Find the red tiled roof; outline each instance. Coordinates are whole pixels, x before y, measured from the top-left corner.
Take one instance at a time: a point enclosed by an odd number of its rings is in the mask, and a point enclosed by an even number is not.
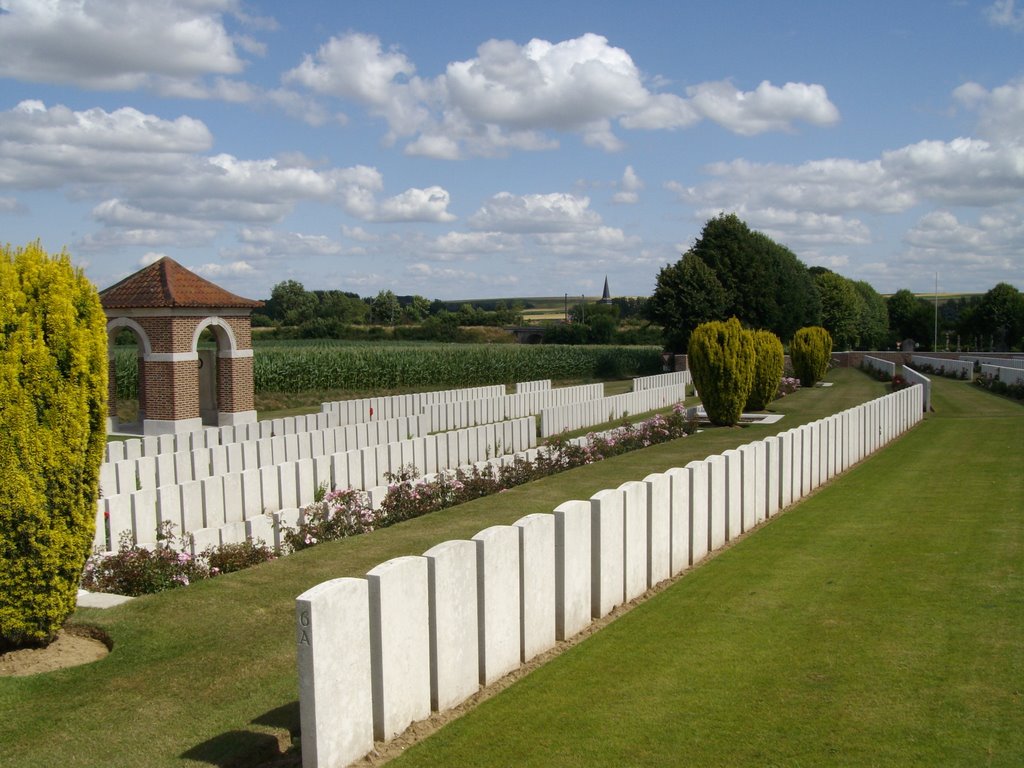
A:
[[[168,257],[164,257],[100,292],[100,296],[103,307],[109,309],[140,308],[252,308],[263,306],[263,302],[244,298],[231,293],[206,280]]]

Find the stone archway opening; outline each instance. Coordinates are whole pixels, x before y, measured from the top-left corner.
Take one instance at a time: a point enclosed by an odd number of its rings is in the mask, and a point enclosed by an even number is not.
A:
[[[144,329],[130,318],[118,318],[108,322],[107,328],[108,344],[108,408],[111,423],[117,425],[119,432],[142,433],[145,416],[145,399],[146,383],[145,360],[151,351],[150,341]]]
[[[206,327],[200,334],[197,346],[200,417],[204,426],[218,425],[217,366],[218,339],[211,327]]]

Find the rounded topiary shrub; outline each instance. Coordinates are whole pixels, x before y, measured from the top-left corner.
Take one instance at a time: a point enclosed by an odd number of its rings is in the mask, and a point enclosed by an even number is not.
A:
[[[826,329],[816,326],[800,328],[795,334],[790,344],[790,354],[794,371],[801,382],[801,386],[808,387],[823,379],[828,369],[832,348],[832,338]]]
[[[776,398],[784,370],[784,350],[780,339],[772,331],[758,330],[751,332],[755,356],[752,388],[745,407],[749,410],[762,411]]]
[[[754,343],[751,335],[743,329],[736,317],[724,322],[716,321],[700,324],[691,334],[688,350],[689,366],[694,383],[708,417],[713,424],[727,426],[738,422],[748,398],[753,380],[754,356]]]
[[[106,321],[96,289],[63,253],[51,259],[37,242],[22,249],[0,246],[0,501],[0,647],[49,642],[75,607],[80,576],[93,540],[98,492],[98,476],[106,439],[107,365]]]

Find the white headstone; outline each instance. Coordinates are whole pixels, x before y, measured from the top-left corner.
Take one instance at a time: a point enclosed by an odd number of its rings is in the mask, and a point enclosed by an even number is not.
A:
[[[556,635],[559,640],[571,638],[584,629],[591,620],[591,505],[588,501],[574,500],[565,502],[554,510],[555,523],[556,561]]]
[[[555,521],[554,515],[537,513],[520,518],[513,525],[519,529],[521,592],[522,597],[521,610],[521,661],[526,662],[554,646],[556,640],[555,591]]]
[[[480,609],[480,684],[489,685],[517,667],[520,662],[521,630],[520,626],[519,529],[513,526],[490,526],[473,537],[477,547],[478,604]]]
[[[405,556],[392,559],[368,571],[370,629],[371,669],[373,693],[374,735],[377,740],[389,740],[404,731],[412,722],[426,718],[430,712],[431,700],[430,675],[429,608],[427,562],[423,557]]]
[[[591,496],[592,519],[591,524],[591,583],[592,616],[597,619],[604,616],[624,601],[624,526],[623,495],[621,490],[605,489]]]
[[[368,583],[365,579],[339,578],[319,584],[296,597],[296,627],[302,757],[304,767],[349,765],[372,750],[374,737],[370,647]]]
[[[427,560],[430,608],[430,675],[432,708],[439,712],[452,708],[474,693],[479,688],[479,639],[476,543],[464,540],[449,540],[427,550],[422,556]]]

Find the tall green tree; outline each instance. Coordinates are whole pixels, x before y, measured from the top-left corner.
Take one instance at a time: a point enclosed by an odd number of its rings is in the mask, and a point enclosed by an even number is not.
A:
[[[1024,295],[1008,283],[999,283],[987,292],[982,297],[973,318],[974,326],[983,339],[987,335],[997,349],[1004,351],[1020,346],[1024,338]]]
[[[814,274],[820,298],[821,310],[821,324],[830,334],[837,348],[843,350],[855,349],[859,347],[862,320],[865,312],[864,300],[852,281],[827,269],[823,269]]]
[[[272,290],[270,300],[266,306],[266,312],[271,318],[279,321],[285,325],[299,325],[312,319],[317,316],[318,301],[316,296],[305,289],[302,283],[292,280],[286,280],[275,285]]]
[[[929,346],[933,336],[934,306],[926,300],[918,297],[908,289],[900,289],[889,297],[886,301],[890,325],[890,331],[895,337],[894,342],[899,343],[906,339],[911,339],[924,346]]]
[[[856,281],[852,284],[861,297],[863,304],[863,309],[860,322],[860,345],[861,349],[878,350],[887,347],[889,340],[889,318],[885,299],[871,285],[864,281]]]
[[[76,607],[79,580],[94,537],[99,470],[106,442],[107,390],[108,385],[106,319],[95,287],[75,268],[66,252],[50,258],[37,241],[20,250],[0,246],[0,506],[0,647],[48,642]]]
[[[372,315],[375,322],[390,325],[395,325],[399,317],[401,310],[400,304],[396,295],[391,290],[381,290],[373,300],[371,305]]]
[[[806,266],[788,249],[762,233],[753,231],[736,214],[723,214],[708,221],[691,250],[715,275],[726,292],[725,314],[734,316],[747,325],[771,330],[783,338],[789,338],[798,327],[818,321],[818,301],[815,283]]]
[[[704,322],[724,319],[727,301],[725,291],[712,270],[695,254],[688,252],[677,262],[661,269],[657,278],[655,291],[645,307],[649,319],[663,326],[665,347],[670,351],[681,353],[687,349],[692,330]]]

